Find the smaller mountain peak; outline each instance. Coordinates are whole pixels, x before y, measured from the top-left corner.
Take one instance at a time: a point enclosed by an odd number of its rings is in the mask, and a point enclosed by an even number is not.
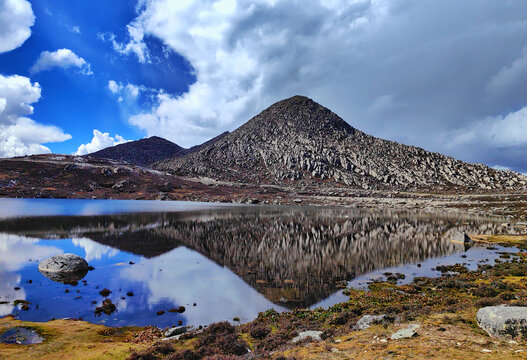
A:
[[[158,140],[169,141],[161,137],[157,136],[153,135],[155,136],[151,136],[147,138],[143,138],[146,140]]]

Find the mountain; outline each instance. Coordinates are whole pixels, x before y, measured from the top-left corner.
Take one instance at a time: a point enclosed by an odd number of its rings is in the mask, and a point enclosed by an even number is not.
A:
[[[101,158],[114,160],[140,166],[148,166],[158,161],[177,156],[180,156],[186,153],[186,150],[178,145],[167,140],[156,136],[129,142],[106,148],[96,152],[86,155],[87,156],[95,158]]]
[[[102,159],[108,159],[140,166],[150,166],[159,161],[175,157],[180,157],[184,155],[199,151],[203,148],[208,146],[221,139],[230,132],[226,131],[200,145],[196,145],[188,149],[182,147],[170,141],[160,137],[154,136],[147,138],[128,142],[103,149],[96,152],[85,155],[85,156]]]
[[[469,164],[438,153],[429,152],[423,149],[377,138],[355,129],[333,112],[310,99],[302,96],[295,96],[274,104],[231,133],[212,143],[182,157],[169,159],[159,162],[156,167],[183,176],[206,176],[214,179],[250,183],[286,184],[326,186],[331,185],[368,189],[412,189],[475,190],[512,190],[525,189],[527,178],[517,173],[509,171],[498,171],[481,164]]]

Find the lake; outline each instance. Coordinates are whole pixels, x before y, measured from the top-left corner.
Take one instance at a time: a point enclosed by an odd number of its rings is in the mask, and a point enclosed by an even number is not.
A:
[[[366,287],[369,281],[383,278],[385,272],[405,274],[399,282],[410,282],[414,276],[438,276],[437,265],[464,263],[472,270],[482,263],[493,263],[504,249],[500,247],[468,246],[459,241],[464,233],[492,234],[500,232],[500,222],[493,219],[412,213],[376,212],[354,209],[290,206],[243,205],[156,201],[33,199],[0,199],[0,316],[12,314],[22,320],[45,321],[55,318],[78,318],[111,326],[134,325],[153,325],[164,327],[180,324],[197,326],[237,318],[244,322],[254,319],[259,312],[272,308],[281,311],[297,308],[327,307],[346,300],[341,290],[346,286]],[[50,280],[38,271],[38,262],[60,253],[74,253],[84,258],[94,269],[76,283],[64,284]],[[110,289],[109,298],[118,309],[110,315],[95,315],[94,310],[105,298],[98,293],[103,289]],[[15,300],[29,301],[29,310],[22,310],[23,303],[14,304]],[[183,313],[168,311],[181,306],[186,307]]]

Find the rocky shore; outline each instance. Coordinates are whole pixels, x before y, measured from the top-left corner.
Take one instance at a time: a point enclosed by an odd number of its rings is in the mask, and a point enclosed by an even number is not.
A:
[[[0,197],[21,198],[121,199],[150,200],[177,200],[261,204],[332,205],[381,210],[391,209],[398,210],[411,210],[505,216],[521,221],[527,220],[527,193],[523,192],[491,191],[483,189],[471,191],[429,191],[423,192],[391,190],[360,190],[328,185],[324,187],[312,186],[255,184],[212,180],[207,178],[192,178],[173,176],[162,172],[130,165],[125,165],[107,160],[96,160],[83,157],[48,155],[40,155],[11,159],[0,159]]]

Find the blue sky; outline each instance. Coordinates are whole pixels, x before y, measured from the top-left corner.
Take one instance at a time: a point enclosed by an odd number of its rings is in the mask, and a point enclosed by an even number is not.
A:
[[[91,142],[93,128],[108,133],[112,136],[116,133],[127,139],[137,139],[145,136],[145,132],[127,124],[128,117],[140,110],[142,106],[147,108],[152,101],[148,96],[144,95],[133,101],[118,102],[115,95],[107,88],[110,80],[127,84],[137,84],[176,95],[180,94],[188,90],[188,85],[196,80],[190,64],[173,51],[163,54],[163,44],[154,38],[146,40],[153,60],[151,63],[140,63],[134,56],[120,55],[113,50],[110,42],[101,40],[101,35],[111,33],[119,37],[126,36],[126,26],[136,15],[134,1],[94,1],[39,0],[31,2],[35,20],[30,37],[17,49],[0,54],[0,73],[6,75],[16,74],[32,78],[31,82],[38,82],[42,89],[41,98],[34,105],[34,113],[30,118],[42,124],[49,124],[57,126],[73,137],[68,141],[46,144],[53,152],[68,154],[74,152],[80,144]],[[54,51],[64,48],[69,49],[90,64],[93,75],[85,75],[75,69],[63,69],[59,67],[31,75],[30,70],[42,51]]]
[[[409,0],[402,2],[386,0],[313,0],[308,3],[297,0],[148,0],[125,1],[5,0],[0,3],[0,157],[47,152],[83,154],[124,141],[155,135],[164,137],[186,147],[201,143],[227,130],[233,130],[276,101],[298,94],[308,96],[334,111],[354,127],[373,135],[443,153],[467,161],[527,172],[527,21],[527,2],[483,0]]]

